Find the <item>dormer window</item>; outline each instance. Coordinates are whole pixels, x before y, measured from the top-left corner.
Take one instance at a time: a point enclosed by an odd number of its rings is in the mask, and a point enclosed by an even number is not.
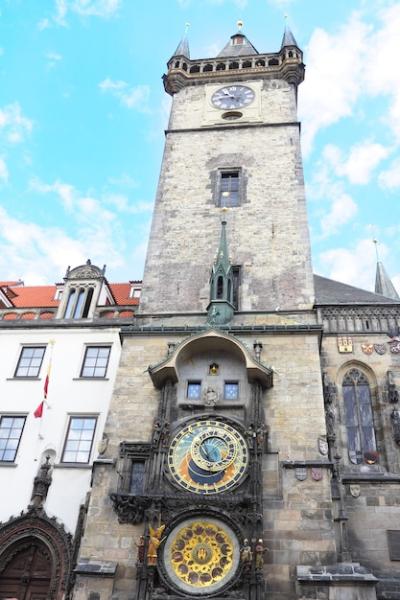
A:
[[[240,35],[238,35],[234,37],[233,36],[232,43],[233,41],[233,45],[242,45],[245,43],[245,39],[244,36]]]
[[[70,288],[69,295],[65,311],[64,318],[68,319],[73,318],[71,319],[87,318],[88,316],[94,291],[92,287],[87,288]]]

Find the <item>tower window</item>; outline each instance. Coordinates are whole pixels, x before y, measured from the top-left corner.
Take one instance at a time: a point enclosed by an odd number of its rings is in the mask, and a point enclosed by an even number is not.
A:
[[[223,277],[221,276],[219,276],[217,280],[217,299],[221,299],[223,296]]]
[[[133,461],[132,463],[130,485],[130,493],[136,495],[142,495],[144,490],[145,465],[145,461]]]
[[[232,303],[235,309],[235,310],[239,310],[239,299],[240,277],[240,266],[236,265],[232,267],[233,289],[232,299]]]
[[[239,385],[237,381],[227,381],[224,385],[224,399],[227,400],[237,400],[239,397]]]
[[[189,381],[187,387],[187,398],[189,399],[196,400],[200,400],[201,396],[201,381]]]
[[[357,369],[352,369],[346,373],[343,382],[343,395],[348,442],[348,449],[350,461],[355,464],[359,464],[365,461],[369,462],[368,456],[376,453],[376,443],[374,430],[370,387],[367,378],[362,372]]]
[[[220,174],[219,197],[219,207],[235,207],[240,205],[239,191],[240,187],[240,171],[238,168],[237,170],[227,171],[221,171]]]

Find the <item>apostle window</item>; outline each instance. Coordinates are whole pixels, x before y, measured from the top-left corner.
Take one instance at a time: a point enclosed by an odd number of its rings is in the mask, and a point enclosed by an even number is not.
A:
[[[18,416],[2,416],[0,419],[0,461],[9,462],[14,462],[15,460],[22,434],[25,423],[26,417]]]
[[[84,378],[86,377],[93,378],[104,378],[106,375],[110,353],[111,347],[109,346],[87,346],[84,358],[80,376]]]
[[[354,464],[359,464],[365,462],[372,463],[377,461],[375,433],[373,423],[373,417],[370,386],[366,377],[360,370],[352,368],[348,371],[343,380],[343,395],[348,444],[348,450],[350,461]]]
[[[200,400],[201,396],[201,381],[189,381],[187,387],[187,398],[193,400]]]
[[[20,355],[14,377],[38,377],[42,363],[46,347],[44,346],[23,346]]]
[[[224,399],[227,400],[237,400],[239,397],[239,383],[236,381],[228,381],[224,383]]]
[[[88,463],[90,458],[97,418],[93,417],[71,416],[69,424],[62,457],[62,462],[75,463]]]
[[[240,205],[240,172],[239,168],[234,170],[226,171],[220,171],[219,192],[218,203],[220,207],[235,207]]]

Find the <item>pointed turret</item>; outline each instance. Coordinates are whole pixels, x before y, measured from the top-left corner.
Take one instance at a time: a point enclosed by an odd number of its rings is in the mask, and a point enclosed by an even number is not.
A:
[[[184,36],[183,37],[177,47],[171,58],[179,56],[182,56],[188,59],[190,58],[189,42],[188,41],[187,33],[185,32]]]
[[[284,47],[293,46],[299,48],[299,47],[295,38],[292,32],[288,26],[286,24],[282,40],[281,47],[281,51]]]
[[[400,300],[400,298],[393,284],[384,267],[382,262],[378,260],[377,264],[375,286],[375,293],[382,295],[388,298],[391,298],[395,300]]]
[[[234,311],[233,300],[233,277],[232,266],[229,259],[226,231],[226,221],[222,219],[221,226],[221,232],[219,246],[216,259],[212,269],[210,281],[210,303],[207,308],[208,316],[207,321],[213,325],[224,324],[228,322],[232,319]]]

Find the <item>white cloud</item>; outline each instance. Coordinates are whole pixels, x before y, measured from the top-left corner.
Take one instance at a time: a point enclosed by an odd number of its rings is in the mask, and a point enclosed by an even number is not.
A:
[[[374,244],[372,243],[372,239],[361,239],[352,248],[337,248],[322,252],[319,256],[319,262],[323,272],[329,277],[336,280],[365,289],[373,289],[375,277],[376,260]],[[381,260],[387,253],[387,249],[385,245],[381,244],[379,248]]]
[[[70,212],[74,207],[76,200],[76,192],[73,186],[56,180],[53,184],[42,183],[39,179],[35,178],[30,181],[30,188],[34,191],[45,194],[50,193],[54,193],[61,199],[64,209]]]
[[[345,225],[347,223],[357,214],[358,208],[351,196],[342,191],[338,191],[336,196],[333,200],[329,212],[322,217],[321,224],[322,235],[325,237],[337,233],[341,226]]]
[[[5,161],[4,158],[0,157],[0,181],[4,183],[6,183],[8,182],[9,174],[7,166]]]
[[[337,176],[345,176],[353,184],[365,184],[369,183],[374,170],[382,160],[386,158],[390,153],[390,149],[385,147],[381,144],[367,140],[355,144],[350,149],[347,158],[343,158],[341,150],[337,146],[331,145],[327,145],[324,150],[323,155],[330,162]]]
[[[54,5],[54,14],[50,17],[43,18],[39,21],[37,26],[39,30],[44,30],[55,24],[65,28],[68,24],[67,18],[69,14],[75,14],[84,17],[96,17],[108,19],[116,15],[121,5],[121,0],[55,0]]]
[[[379,174],[378,181],[381,187],[388,189],[394,189],[400,187],[400,158],[393,161],[387,170],[383,171]]]
[[[20,106],[18,102],[16,102],[7,105],[0,109],[0,133],[4,136],[5,140],[12,144],[16,144],[22,142],[27,135],[31,133],[33,126],[33,122],[23,114]]]
[[[45,58],[47,59],[47,67],[50,69],[55,67],[62,59],[62,55],[58,53],[53,51],[50,51],[45,54]]]
[[[118,99],[122,105],[130,109],[135,109],[141,112],[149,112],[148,102],[150,93],[150,87],[147,85],[138,85],[130,87],[126,81],[120,80],[114,80],[107,78],[99,83],[99,87],[102,92],[109,93]]]
[[[319,130],[353,115],[359,99],[366,96],[384,96],[390,104],[387,113],[380,118],[396,138],[400,142],[400,79],[397,72],[393,67],[393,58],[400,55],[400,4],[397,3],[378,12],[378,25],[374,27],[359,13],[354,13],[345,25],[332,34],[318,27],[313,33],[306,52],[307,68],[307,75],[299,97],[299,111],[304,123],[303,132],[303,146],[306,153],[310,151],[315,136]]]

